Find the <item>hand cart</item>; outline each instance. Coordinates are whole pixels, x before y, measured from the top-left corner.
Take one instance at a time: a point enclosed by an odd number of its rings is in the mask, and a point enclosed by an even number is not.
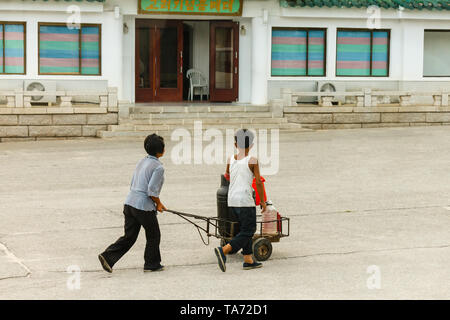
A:
[[[278,219],[273,221],[262,221],[262,216],[258,215],[257,218],[257,231],[253,237],[253,254],[257,261],[265,261],[270,258],[273,249],[271,244],[274,242],[279,242],[281,238],[288,237],[290,232],[290,219],[282,216]],[[237,232],[239,228],[238,222],[223,219],[215,217],[208,217],[175,211],[173,210],[165,210],[180,217],[196,227],[202,240],[205,245],[209,245],[209,240],[211,236],[219,239],[222,247],[229,242]],[[264,223],[272,223],[277,222],[277,232],[272,234],[263,233],[263,229],[262,227]],[[206,233],[207,239],[203,237],[202,232]]]

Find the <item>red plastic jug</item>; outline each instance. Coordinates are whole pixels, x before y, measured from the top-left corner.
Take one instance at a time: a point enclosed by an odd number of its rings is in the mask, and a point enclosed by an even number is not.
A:
[[[254,178],[253,181],[252,186],[255,191],[255,204],[259,206],[261,201],[259,195],[256,188],[256,178]],[[267,198],[264,184],[265,180],[261,175],[261,181],[263,184],[264,198],[264,202],[268,201],[267,200]]]

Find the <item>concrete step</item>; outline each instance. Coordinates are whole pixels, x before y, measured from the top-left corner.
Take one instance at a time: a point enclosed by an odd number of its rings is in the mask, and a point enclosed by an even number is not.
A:
[[[139,138],[145,138],[148,134],[155,133],[164,137],[165,138],[170,138],[174,130],[162,130],[162,128],[158,128],[158,130],[154,129],[135,131],[98,131],[97,136],[101,138],[134,138],[132,137]],[[313,130],[309,129],[303,128],[298,124],[293,124],[285,124],[281,125],[278,129],[282,132],[309,132]],[[193,134],[193,129],[186,129],[192,134]],[[257,127],[252,129],[258,129]],[[263,129],[269,129],[268,127]]]
[[[194,124],[177,125],[175,124],[122,124],[118,125],[108,125],[108,131],[116,132],[123,131],[166,131],[172,131],[177,129],[182,128],[189,130],[194,130]],[[206,124],[202,123],[201,126],[203,130],[212,129],[217,129],[221,130],[228,129],[237,129],[241,128],[256,129],[278,129],[283,128],[289,129],[293,128],[302,127],[300,125],[292,123],[249,123],[245,124],[239,123],[213,124]]]
[[[206,119],[217,118],[221,119],[226,118],[272,118],[273,116],[272,112],[244,112],[222,113],[215,113],[200,112],[196,113],[136,113],[130,114],[130,119]]]
[[[209,118],[199,119],[195,118],[189,119],[152,119],[154,118],[146,119],[130,119],[119,119],[119,124],[140,125],[176,125],[180,126],[187,125],[192,125],[196,122],[201,121],[201,123],[206,125],[213,124],[265,124],[263,123],[272,124],[279,124],[288,122],[287,118]]]
[[[223,113],[246,112],[266,112],[270,111],[270,106],[238,106],[216,105],[201,105],[199,106],[136,106],[130,107],[130,113],[195,113]]]

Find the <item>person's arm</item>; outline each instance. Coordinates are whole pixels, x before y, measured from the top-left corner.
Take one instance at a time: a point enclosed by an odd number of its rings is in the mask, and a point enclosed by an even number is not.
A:
[[[249,167],[250,169],[253,173],[255,178],[256,186],[257,191],[259,196],[262,209],[263,213],[266,209],[266,204],[264,200],[264,191],[263,184],[261,180],[260,173],[259,164],[257,159],[252,157],[250,160]]]
[[[149,182],[147,194],[153,200],[156,206],[156,210],[160,212],[162,212],[167,209],[162,203],[159,197],[162,187],[164,180],[164,169],[161,165],[160,167],[156,168],[152,174],[152,176]]]
[[[225,174],[225,178],[228,180],[230,180],[230,164],[231,158],[227,158],[227,162]]]

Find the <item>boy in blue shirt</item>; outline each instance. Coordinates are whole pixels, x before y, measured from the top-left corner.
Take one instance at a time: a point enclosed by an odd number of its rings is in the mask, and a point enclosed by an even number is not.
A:
[[[165,146],[164,139],[156,134],[152,134],[147,137],[144,142],[144,147],[148,155],[137,164],[131,183],[130,191],[124,205],[124,229],[125,235],[118,239],[115,243],[111,245],[102,253],[98,257],[104,270],[111,273],[114,265],[133,245],[137,239],[141,226],[144,227],[146,235],[146,245],[144,257],[145,262],[144,267],[144,272],[161,271],[165,268],[160,264],[161,260],[159,245],[160,243],[160,231],[157,216],[157,211],[162,212],[167,209],[158,198],[164,181],[164,168],[159,158],[163,156],[165,151]]]

